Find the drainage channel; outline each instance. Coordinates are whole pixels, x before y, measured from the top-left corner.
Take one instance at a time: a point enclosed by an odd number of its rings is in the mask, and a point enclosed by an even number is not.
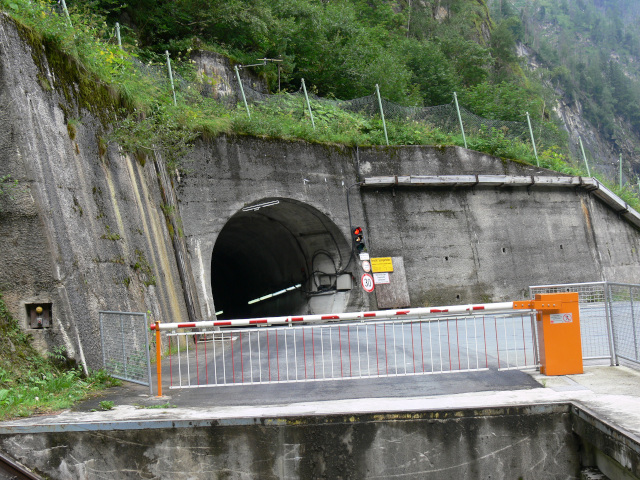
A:
[[[352,413],[262,416],[259,408],[247,411],[245,416],[208,418],[202,414],[180,415],[170,411],[160,412],[152,419],[134,418],[104,422],[94,421],[67,423],[5,425],[0,427],[0,449],[47,478],[259,478],[263,479],[354,478],[444,479],[457,478],[579,478],[586,467],[597,467],[610,478],[640,478],[640,443],[636,437],[612,426],[579,404],[570,402],[514,406],[357,414]]]

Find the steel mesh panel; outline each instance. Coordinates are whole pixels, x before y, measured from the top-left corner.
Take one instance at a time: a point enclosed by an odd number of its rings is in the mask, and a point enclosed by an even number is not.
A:
[[[575,292],[579,293],[580,319],[580,325],[583,359],[611,358],[611,354],[607,329],[606,294],[605,283],[597,283],[572,284],[540,286],[530,287],[530,294],[532,299],[537,294]]]
[[[640,349],[639,345],[640,335],[640,286],[633,285],[609,284],[610,306],[610,313],[612,321],[613,337],[617,356],[635,362],[640,362]]]
[[[148,331],[145,313],[110,312],[99,312],[103,357],[103,365],[106,372],[113,377],[145,385],[150,385],[150,372],[148,338]]]

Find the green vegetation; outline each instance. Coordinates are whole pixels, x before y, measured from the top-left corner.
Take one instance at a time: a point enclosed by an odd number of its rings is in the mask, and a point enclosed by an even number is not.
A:
[[[103,400],[105,401],[100,401],[99,405],[101,409],[101,410],[106,411],[110,410],[114,408],[115,404],[113,401]]]
[[[47,413],[71,407],[75,403],[103,389],[120,383],[101,371],[92,372],[87,378],[79,368],[69,368],[68,361],[63,348],[54,349],[45,359],[35,351],[31,345],[30,336],[24,333],[10,314],[0,295],[0,336],[5,344],[0,352],[0,419],[4,419],[41,413]]]
[[[584,117],[616,144],[621,138],[621,129],[615,118],[620,118],[631,125],[636,134],[640,134],[640,83],[637,78],[640,71],[637,60],[640,56],[640,36],[636,27],[640,12],[640,5],[632,0],[573,1],[541,0],[530,1],[516,0],[515,5],[520,8],[521,28],[521,40],[534,49],[544,68],[539,73],[545,80],[562,89],[568,101],[582,104]]]
[[[117,128],[99,141],[102,156],[107,149],[106,142],[116,142],[143,164],[154,149],[161,151],[170,171],[198,167],[181,164],[197,137],[209,138],[225,133],[348,145],[381,145],[385,143],[380,116],[342,110],[336,102],[312,100],[316,129],[312,128],[302,97],[285,93],[298,91],[303,77],[310,91],[327,99],[371,95],[378,83],[382,96],[402,106],[450,104],[455,90],[462,106],[489,120],[525,122],[528,111],[541,132],[560,132],[558,120],[548,112],[557,99],[546,78],[524,72],[515,53],[516,42],[526,41],[533,35],[529,18],[552,0],[537,0],[526,6],[512,5],[508,0],[491,2],[493,19],[484,0],[427,0],[420,2],[377,0],[256,0],[249,2],[238,0],[133,0],[126,4],[113,0],[69,1],[72,28],[49,0],[0,0],[0,6],[25,26],[23,33],[32,42],[44,42],[48,62],[63,72],[60,78],[50,79],[42,68],[41,77],[68,97],[74,87],[81,107],[100,112],[100,119]],[[227,105],[200,93],[216,80],[198,75],[189,55],[196,49],[224,53],[235,62],[256,63],[258,58],[282,58],[280,77],[283,93],[251,106],[251,119],[241,105]],[[476,127],[467,132],[469,148],[532,164],[536,163],[528,136],[512,132],[509,127]],[[389,142],[394,145],[464,145],[456,127],[445,130],[436,124],[391,115],[387,122]],[[552,134],[538,145],[540,164],[560,171],[584,175],[570,158],[566,136]],[[278,71],[275,62],[254,68],[274,92],[278,85]],[[177,105],[173,105],[173,95],[166,77],[165,50],[171,51],[176,77]],[[114,23],[125,18],[130,22],[122,26],[123,50],[116,45]],[[74,112],[67,112],[71,138],[74,134]],[[107,232],[103,238],[116,240],[117,233]],[[550,12],[564,6],[546,8]]]

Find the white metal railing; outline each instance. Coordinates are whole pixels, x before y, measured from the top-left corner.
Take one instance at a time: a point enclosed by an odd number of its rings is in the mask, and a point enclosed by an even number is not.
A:
[[[170,375],[170,388],[190,388],[214,386],[337,380],[363,378],[418,375],[485,370],[492,368],[500,370],[538,368],[537,342],[532,311],[504,312],[506,304],[490,304],[501,306],[475,310],[469,306],[455,307],[464,314],[453,314],[449,308],[433,309],[408,309],[414,312],[386,313],[387,319],[380,320],[380,311],[377,316],[360,317],[355,321],[332,318],[334,323],[320,323],[294,324],[282,320],[285,326],[264,328],[254,324],[250,327],[213,330],[214,324],[203,329],[199,321],[200,331],[170,331],[167,336],[170,354],[164,370]],[[421,315],[439,316],[432,318],[419,318],[415,310],[421,311]],[[190,324],[175,324],[178,329]]]

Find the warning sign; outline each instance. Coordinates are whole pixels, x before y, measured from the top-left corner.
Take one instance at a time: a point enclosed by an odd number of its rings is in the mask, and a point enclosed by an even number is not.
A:
[[[381,257],[377,258],[371,258],[372,273],[389,272],[393,272],[393,263],[391,257]]]
[[[552,324],[573,323],[572,313],[563,313],[559,314],[550,314],[550,323]]]
[[[374,288],[374,283],[373,279],[371,275],[367,273],[366,273],[362,275],[361,280],[362,286],[365,291],[370,293],[373,292]]]

